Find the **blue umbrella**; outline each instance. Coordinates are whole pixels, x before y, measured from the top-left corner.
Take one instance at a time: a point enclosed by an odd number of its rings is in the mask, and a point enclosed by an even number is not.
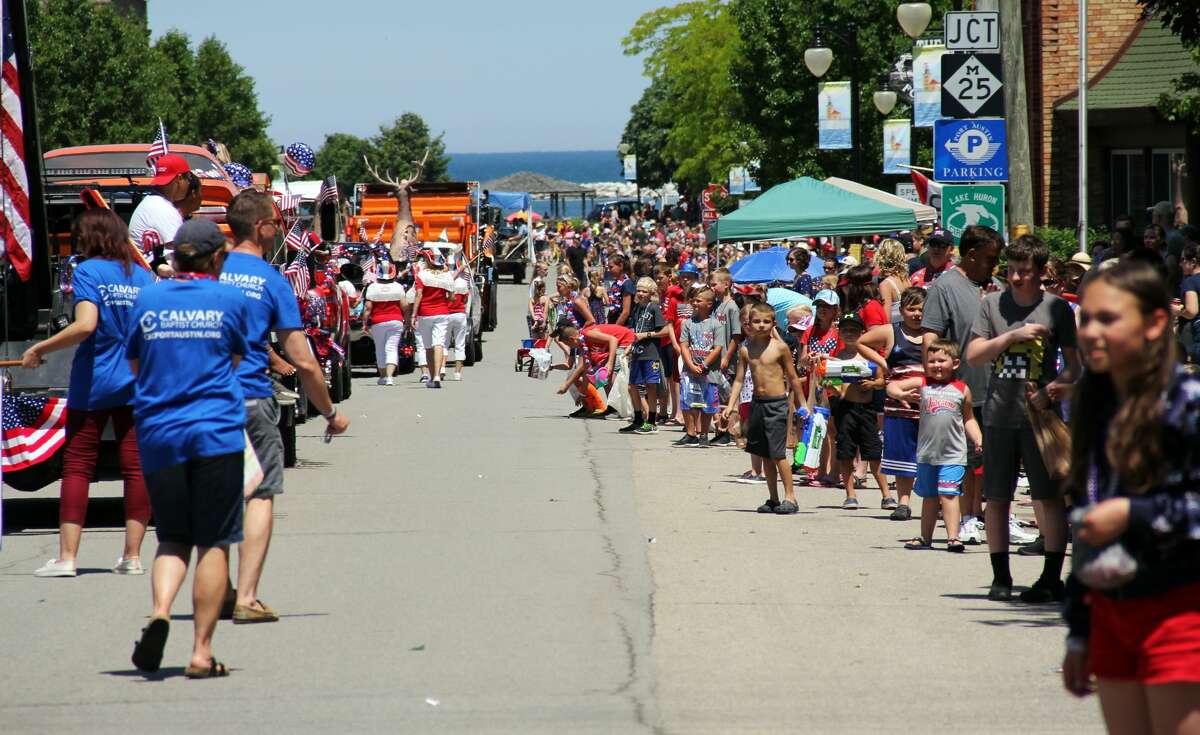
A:
[[[775,247],[756,252],[735,262],[729,269],[735,283],[764,283],[783,282],[790,283],[795,279],[796,275],[792,268],[786,263],[786,258],[789,248],[783,247]]]

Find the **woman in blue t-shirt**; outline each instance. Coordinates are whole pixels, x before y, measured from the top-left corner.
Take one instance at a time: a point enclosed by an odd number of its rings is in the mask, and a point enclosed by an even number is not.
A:
[[[39,577],[76,577],[76,558],[87,511],[89,485],[95,473],[102,433],[110,420],[116,435],[123,478],[126,528],[124,551],[112,571],[119,574],[144,574],[139,552],[151,512],[139,457],[133,420],[133,376],[124,358],[124,341],[128,328],[131,309],[142,288],[154,282],[152,274],[135,261],[125,223],[109,209],[94,209],[83,212],[73,224],[72,237],[76,249],[85,259],[75,270],[71,281],[74,294],[74,322],[55,335],[30,347],[23,355],[24,368],[37,368],[47,354],[78,345],[73,358],[67,401],[66,437],[60,498],[60,554],[34,572]]]

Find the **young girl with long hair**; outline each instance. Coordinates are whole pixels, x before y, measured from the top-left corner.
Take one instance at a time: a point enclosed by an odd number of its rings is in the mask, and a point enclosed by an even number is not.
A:
[[[1075,389],[1070,487],[1076,504],[1075,545],[1065,614],[1069,627],[1063,677],[1066,689],[1078,697],[1091,693],[1093,675],[1109,733],[1200,733],[1200,484],[1200,379],[1176,363],[1167,284],[1152,266],[1138,261],[1124,261],[1091,277],[1083,294],[1078,335],[1086,369]]]
[[[77,251],[86,259],[73,273],[74,321],[59,333],[30,347],[23,355],[23,367],[37,368],[46,354],[78,345],[72,363],[67,402],[66,443],[64,450],[60,508],[60,554],[35,572],[40,577],[76,577],[76,559],[86,516],[89,486],[95,474],[102,433],[111,420],[118,444],[118,454],[123,477],[126,526],[124,551],[112,571],[121,574],[143,574],[139,553],[150,515],[150,507],[138,449],[133,415],[134,377],[125,358],[125,342],[130,324],[132,309],[141,289],[154,283],[153,275],[135,262],[126,224],[115,214],[103,208],[84,211],[74,222],[71,235]]]
[[[897,324],[901,322],[900,298],[910,285],[906,252],[902,243],[894,238],[887,238],[880,243],[874,262],[880,274],[878,290],[885,314],[889,316],[892,323]]]
[[[535,278],[532,284],[532,295],[529,301],[528,308],[530,320],[530,338],[535,339],[544,339],[547,334],[547,312],[550,301],[545,292],[545,281],[541,278]]]

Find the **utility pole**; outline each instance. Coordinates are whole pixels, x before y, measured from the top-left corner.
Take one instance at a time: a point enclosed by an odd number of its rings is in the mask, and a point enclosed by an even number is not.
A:
[[[1004,79],[1004,93],[1009,173],[1007,196],[1009,231],[1013,232],[1020,224],[1032,228],[1034,224],[1034,187],[1031,158],[1028,107],[1025,80],[1021,0],[976,0],[976,10],[998,10],[1000,14],[1000,41]]]

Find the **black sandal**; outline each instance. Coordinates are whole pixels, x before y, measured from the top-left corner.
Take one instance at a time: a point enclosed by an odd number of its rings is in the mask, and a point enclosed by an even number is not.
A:
[[[957,538],[948,539],[946,550],[953,553],[961,553],[965,551],[965,545]]]
[[[905,543],[904,548],[908,550],[930,550],[932,547],[931,541],[918,536]]]
[[[131,660],[138,670],[151,673],[159,670],[169,632],[169,621],[164,618],[154,618],[142,631],[142,635],[140,639],[135,645]]]
[[[208,667],[199,667],[189,665],[185,670],[185,676],[190,679],[194,679],[215,678],[228,676],[230,672],[229,668],[223,663],[213,658]]]

